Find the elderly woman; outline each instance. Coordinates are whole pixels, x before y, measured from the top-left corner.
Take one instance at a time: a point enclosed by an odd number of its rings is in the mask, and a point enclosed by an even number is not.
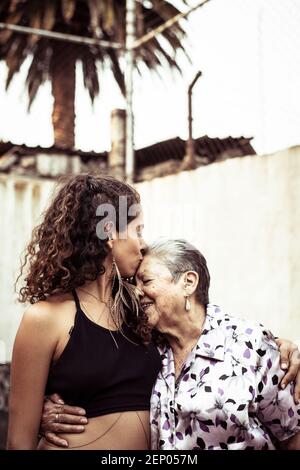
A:
[[[289,384],[281,389],[279,385],[284,374],[280,366],[280,355],[273,336],[260,325],[225,314],[219,307],[209,304],[208,294],[210,278],[205,259],[197,249],[183,240],[169,240],[155,243],[147,250],[136,276],[137,285],[141,291],[141,305],[156,333],[155,337],[162,359],[162,367],[152,393],[151,404],[151,448],[164,450],[175,449],[275,449],[274,440],[283,441],[286,448],[299,448],[298,422],[300,407],[293,402],[293,386]],[[43,414],[43,432],[64,429],[65,423],[75,423],[76,409],[72,415],[61,415],[60,423],[53,423],[54,405],[48,405]],[[56,437],[52,434],[48,437],[55,442]]]
[[[140,266],[136,282],[143,292],[142,305],[151,325],[160,333],[160,351],[163,365],[153,390],[151,401],[151,433],[152,449],[274,449],[274,438],[284,443],[285,448],[300,448],[300,428],[299,424],[300,406],[294,403],[292,384],[280,390],[278,385],[283,375],[279,362],[280,356],[273,335],[261,325],[225,314],[219,307],[209,304],[208,294],[210,278],[205,259],[197,249],[183,240],[159,242],[151,247]]]

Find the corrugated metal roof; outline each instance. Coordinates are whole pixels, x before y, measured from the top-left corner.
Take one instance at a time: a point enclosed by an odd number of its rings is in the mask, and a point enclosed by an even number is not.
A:
[[[15,144],[11,142],[0,142],[0,172],[12,171],[20,165],[26,167],[23,157],[34,156],[38,154],[60,154],[72,156],[78,156],[82,159],[83,163],[87,163],[91,160],[100,160],[106,163],[108,159],[108,152],[97,153],[93,151],[89,152],[73,149],[61,148],[54,145],[47,148],[39,146],[31,147],[24,144]],[[250,142],[251,138],[240,137],[236,138],[230,136],[222,139],[203,136],[195,140],[195,151],[196,155],[206,158],[208,163],[224,158],[224,153],[228,157],[251,155],[256,154]],[[185,154],[186,142],[180,138],[176,137],[135,151],[137,171],[141,169],[171,160],[183,160]]]
[[[22,156],[34,155],[39,153],[58,154],[60,153],[66,155],[76,155],[88,158],[99,157],[107,158],[108,152],[99,153],[92,151],[86,152],[79,150],[60,147],[54,145],[50,147],[43,147],[39,146],[31,147],[24,144],[14,144],[11,142],[4,142],[0,141],[0,157],[4,154],[13,149],[13,153]]]
[[[201,157],[207,157],[210,163],[216,161],[222,154],[227,153],[230,157],[230,152],[233,151],[233,156],[239,156],[254,155],[256,154],[250,142],[252,138],[239,137],[235,138],[230,136],[222,139],[216,138],[211,138],[206,135],[195,140],[195,153]],[[137,168],[141,168],[164,162],[171,159],[176,160],[184,160],[186,142],[180,138],[176,137],[138,150],[136,152],[136,162]]]

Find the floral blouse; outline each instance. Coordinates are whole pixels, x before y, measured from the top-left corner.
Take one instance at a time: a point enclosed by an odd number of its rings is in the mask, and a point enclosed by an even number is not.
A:
[[[218,306],[208,305],[204,328],[198,342],[189,355],[176,382],[173,354],[169,346],[161,347],[162,367],[153,390],[151,400],[151,448],[164,450],[175,449],[182,450],[201,449],[274,449],[274,437],[279,440],[284,440],[300,431],[300,405],[295,405],[293,399],[293,387],[290,383],[284,390],[279,388],[279,383],[283,375],[280,365],[280,357],[273,335],[261,325],[227,315]]]

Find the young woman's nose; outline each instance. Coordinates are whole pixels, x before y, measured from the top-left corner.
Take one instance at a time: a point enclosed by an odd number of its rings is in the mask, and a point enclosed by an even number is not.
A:
[[[137,293],[140,299],[142,299],[144,295],[144,293],[141,288],[140,288],[137,286],[136,285]]]
[[[140,250],[143,255],[144,255],[144,252],[147,248],[147,244],[143,238],[141,238],[140,241]]]
[[[137,279],[136,278],[135,286],[136,284],[136,288],[138,292],[138,294],[140,297],[144,296],[144,293],[142,289],[142,282]]]

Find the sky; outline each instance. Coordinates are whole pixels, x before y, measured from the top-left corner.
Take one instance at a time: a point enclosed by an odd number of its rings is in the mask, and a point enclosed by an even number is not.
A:
[[[241,136],[254,137],[252,143],[258,153],[269,153],[300,143],[300,0],[212,0],[208,4],[192,13],[186,23],[188,33],[191,64],[182,57],[180,61],[183,71],[182,76],[163,70],[160,77],[152,73],[145,73],[142,78],[135,74],[134,87],[135,145],[138,148],[176,136],[187,138],[187,88],[198,70],[202,70],[202,76],[194,87],[193,97],[194,119],[194,138],[206,134],[212,137]],[[52,100],[49,83],[41,89],[29,115],[27,113],[27,100],[22,85],[28,64],[25,63],[19,75],[14,80],[7,93],[4,89],[6,66],[0,62],[0,140],[9,140],[17,144],[49,146],[54,142],[51,124]],[[76,101],[76,147],[86,151],[101,151],[110,149],[110,113],[113,108],[124,108],[124,100],[115,84],[109,71],[105,72],[101,87],[101,93],[92,110],[88,94],[84,91],[78,67]]]

